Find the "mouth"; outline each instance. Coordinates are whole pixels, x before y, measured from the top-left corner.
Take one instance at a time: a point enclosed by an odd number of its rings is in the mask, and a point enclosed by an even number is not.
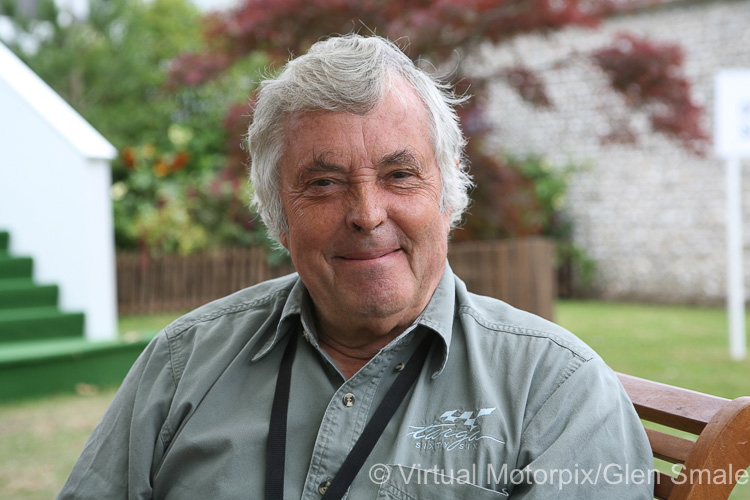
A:
[[[345,252],[335,257],[335,258],[348,261],[364,261],[375,260],[386,257],[401,251],[401,248],[384,249],[360,251]]]

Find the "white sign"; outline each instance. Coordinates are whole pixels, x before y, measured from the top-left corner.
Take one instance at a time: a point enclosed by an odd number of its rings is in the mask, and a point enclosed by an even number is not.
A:
[[[716,76],[715,135],[715,150],[718,155],[727,158],[750,157],[750,70],[733,69],[735,70],[723,70]]]
[[[726,207],[727,235],[727,305],[729,324],[730,357],[735,360],[741,360],[745,358],[747,350],[747,341],[745,331],[745,289],[743,263],[742,204],[741,157],[750,157],[750,70],[723,70],[716,76],[715,123],[715,152],[726,159],[726,189],[727,203]]]

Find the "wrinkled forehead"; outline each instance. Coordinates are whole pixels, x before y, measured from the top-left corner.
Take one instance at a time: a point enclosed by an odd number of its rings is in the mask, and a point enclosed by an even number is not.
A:
[[[281,129],[285,146],[281,153],[283,157],[289,147],[294,145],[296,139],[301,131],[309,132],[309,127],[314,127],[316,122],[320,122],[322,117],[332,117],[374,119],[381,123],[383,127],[397,127],[408,126],[412,136],[419,134],[430,146],[430,150],[434,154],[434,145],[432,129],[426,106],[417,93],[401,75],[392,75],[379,98],[374,104],[363,104],[352,109],[342,109],[341,106],[309,107],[289,112],[282,119]],[[358,120],[350,120],[342,119],[341,122],[355,122]]]

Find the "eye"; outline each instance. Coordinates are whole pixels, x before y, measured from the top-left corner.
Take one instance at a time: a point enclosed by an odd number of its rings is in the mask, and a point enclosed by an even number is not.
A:
[[[405,170],[400,170],[393,172],[390,176],[391,178],[398,179],[404,179],[413,176],[413,173],[409,171]]]
[[[333,185],[333,181],[331,179],[325,178],[320,178],[322,179],[317,179],[311,182],[311,185],[317,187],[327,187]]]

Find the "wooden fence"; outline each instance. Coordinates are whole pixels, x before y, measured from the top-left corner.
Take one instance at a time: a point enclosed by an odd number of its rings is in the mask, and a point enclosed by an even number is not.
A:
[[[260,247],[244,247],[220,250],[187,256],[167,255],[157,259],[151,259],[147,255],[134,252],[119,252],[117,256],[117,274],[118,308],[120,314],[133,314],[188,310],[257,283],[293,272],[294,268],[290,263],[275,267],[268,265],[265,248]]]
[[[477,241],[452,244],[449,249],[449,261],[454,273],[464,281],[471,292],[500,299],[516,307],[536,314],[550,320],[554,319],[554,308],[556,297],[555,242],[538,236],[511,240]]]
[[[118,305],[120,314],[133,314],[188,310],[256,283],[293,272],[292,264],[273,267],[267,263],[265,249],[258,247],[244,247],[187,256],[170,255],[157,259],[133,252],[120,252],[117,256]],[[470,291],[499,298],[515,306],[552,319],[556,293],[554,262],[555,257],[554,242],[541,238],[527,238],[514,240],[453,243],[449,249],[449,260],[455,273],[465,281]]]

